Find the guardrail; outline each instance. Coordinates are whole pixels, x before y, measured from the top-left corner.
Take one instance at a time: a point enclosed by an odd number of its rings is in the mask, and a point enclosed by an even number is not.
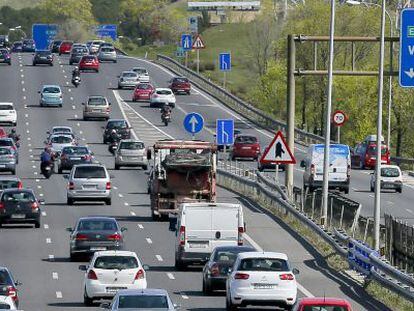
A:
[[[282,188],[273,185],[272,180],[262,174],[258,173],[254,174],[251,170],[246,170],[234,167],[232,162],[226,163],[218,162],[217,178],[218,184],[235,192],[255,200],[264,208],[273,213],[277,211],[289,214],[294,217],[318,235],[336,251],[340,255],[348,261],[350,267],[363,275],[366,281],[374,279],[383,286],[411,301],[414,302],[414,277],[394,267],[388,262],[381,258],[378,253],[373,250],[366,244],[350,237],[345,231],[334,228],[330,231],[320,226],[297,206],[285,199]]]

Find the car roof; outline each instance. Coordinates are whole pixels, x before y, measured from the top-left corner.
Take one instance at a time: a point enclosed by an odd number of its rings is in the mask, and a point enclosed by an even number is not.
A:
[[[399,166],[395,165],[387,165],[383,164],[382,163],[381,168],[395,168],[400,169]]]
[[[55,133],[51,134],[50,138],[56,137],[60,137],[62,136],[66,137],[73,138],[72,134],[69,134],[57,132],[58,133]]]
[[[0,102],[1,105],[12,105],[13,107],[13,103],[11,102]]]
[[[118,291],[118,295],[128,296],[145,295],[157,295],[168,296],[168,292],[164,289],[148,288],[144,289],[128,289],[120,290]]]
[[[91,98],[105,98],[105,99],[107,98],[103,95],[90,95],[89,94],[88,99]]]
[[[124,70],[126,71],[122,71],[122,75],[127,73],[138,74],[134,71],[130,70]]]
[[[28,192],[34,194],[33,190],[31,189],[26,189],[28,188],[20,189],[13,188],[9,189],[4,189],[2,193],[3,194],[9,192]]]
[[[88,164],[77,164],[73,166],[74,168],[81,167],[104,167],[102,168],[106,169],[105,165],[97,163],[92,163]]]
[[[100,256],[133,256],[138,258],[137,254],[135,252],[131,251],[112,250],[111,250],[109,251],[101,251],[95,252],[95,257]]]
[[[77,220],[79,221],[84,220],[110,220],[116,222],[117,222],[115,218],[114,217],[104,216],[84,216],[86,217],[81,217]]]
[[[64,128],[72,130],[72,127],[68,126],[54,126],[53,125],[52,130],[60,128]]]
[[[122,139],[121,142],[134,142],[145,143],[143,141],[135,139]]]
[[[347,306],[351,306],[349,302],[347,300],[340,298],[319,297],[318,297],[308,297],[300,299],[300,304],[303,305],[309,305],[313,304],[322,305],[334,305]]]
[[[60,89],[60,86],[58,85],[53,85],[49,84],[51,85],[43,85],[42,88],[51,87],[55,87]]]
[[[228,246],[219,246],[214,248],[214,251],[229,250],[241,250],[252,251],[256,251],[254,247],[248,246],[238,246],[234,245],[230,246],[230,245]]]
[[[126,119],[109,119],[107,122],[109,123],[110,122],[127,121]]]
[[[288,260],[288,259],[287,255],[283,253],[271,252],[244,252],[237,255],[242,259],[251,258],[276,258],[281,259]]]

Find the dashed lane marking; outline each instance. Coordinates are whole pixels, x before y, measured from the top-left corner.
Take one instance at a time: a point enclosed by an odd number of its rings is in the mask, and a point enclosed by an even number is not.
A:
[[[49,225],[48,224],[44,224],[44,229],[49,229]]]
[[[46,238],[46,242],[47,244],[51,244],[51,238]]]
[[[158,261],[162,262],[163,261],[163,257],[162,259],[161,255],[155,255],[155,257],[156,257]]]
[[[136,213],[132,211],[129,213],[133,216],[136,216]]]
[[[52,279],[57,280],[58,280],[59,277],[57,272],[52,272]]]
[[[171,273],[166,273],[169,279],[174,280],[175,278],[173,274]]]
[[[63,297],[62,292],[60,291],[56,291],[56,298],[58,299],[62,299]]]
[[[45,216],[43,217],[47,216],[47,213],[45,211],[43,211],[41,212],[42,216]]]
[[[123,194],[119,193],[118,195],[121,199],[123,196]]]
[[[139,224],[137,225],[139,229],[144,229],[143,225],[141,224]]]
[[[49,254],[48,256],[48,260],[51,261],[53,261],[55,257],[53,256],[55,255]]]
[[[124,202],[125,207],[126,206],[129,206],[129,203],[128,202]]]
[[[148,244],[152,244],[153,243],[151,239],[152,238],[146,238],[146,240]]]
[[[190,298],[185,294],[181,294],[182,299],[187,300]]]

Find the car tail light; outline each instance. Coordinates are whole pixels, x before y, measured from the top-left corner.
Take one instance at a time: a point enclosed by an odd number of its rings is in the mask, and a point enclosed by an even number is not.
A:
[[[135,280],[137,280],[144,279],[145,277],[145,273],[143,269],[139,269],[137,273],[136,272]]]
[[[69,182],[68,187],[69,190],[74,190],[75,188],[75,186],[73,182]]]
[[[94,270],[89,270],[88,275],[87,273],[87,278],[91,280],[97,280],[98,278]]]
[[[92,156],[91,158],[91,155],[86,155],[82,157],[82,159],[88,161],[86,160],[91,160]]]
[[[21,181],[19,181],[17,185],[18,190],[19,189],[22,189],[23,187],[23,185]]]
[[[38,211],[39,207],[39,204],[37,202],[33,202],[31,205],[31,209],[34,211]]]
[[[180,226],[179,233],[179,235],[180,245],[184,246],[185,244],[185,235],[186,233],[185,226]]]
[[[15,301],[18,299],[17,292],[16,288],[15,288],[12,286],[7,286],[6,295],[10,297]]]
[[[108,235],[107,238],[109,240],[116,241],[120,241],[122,238],[120,234],[116,233],[117,234]]]
[[[249,279],[249,274],[243,273],[236,273],[234,277],[236,279],[242,280],[246,280]]]
[[[238,244],[239,246],[243,245],[243,241],[244,243],[243,239],[244,227],[238,227]]]
[[[83,241],[88,239],[87,235],[78,233],[75,238],[75,240],[79,241]]]
[[[110,112],[110,107],[107,107],[106,110],[108,112]]]
[[[313,164],[311,164],[310,169],[310,174],[313,175],[315,174],[315,165]]]
[[[4,211],[5,210],[5,206],[4,203],[0,203],[0,211]]]
[[[106,190],[110,190],[111,188],[111,182],[107,182],[106,185]]]
[[[294,275],[289,273],[285,273],[287,274],[280,274],[279,276],[280,280],[294,280]]]
[[[213,263],[213,264],[210,269],[210,272],[212,276],[218,276],[219,274],[219,267],[217,263]]]
[[[351,167],[349,164],[347,167],[347,175],[349,178],[351,171]]]

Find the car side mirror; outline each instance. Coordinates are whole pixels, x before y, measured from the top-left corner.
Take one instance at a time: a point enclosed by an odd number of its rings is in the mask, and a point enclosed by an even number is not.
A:
[[[105,129],[105,127],[103,126],[100,127],[103,129]]]
[[[121,230],[121,232],[124,232],[128,230],[128,228],[124,227],[122,227]]]
[[[300,167],[305,168],[306,168],[306,164],[305,160],[302,160],[300,164]]]
[[[85,265],[79,265],[78,269],[79,267],[79,270],[83,271],[87,271],[87,266]]]
[[[150,149],[148,149],[147,152],[147,160],[151,160],[152,156],[152,153]]]
[[[67,230],[66,231],[70,232],[71,234],[73,232],[73,228],[69,227],[65,229]]]
[[[100,308],[103,309],[110,309],[110,302],[104,302],[100,304]]]
[[[43,199],[39,199],[38,202],[42,205],[46,204],[45,203],[45,200]]]
[[[292,272],[294,275],[298,275],[300,272],[297,268],[293,268],[292,271]]]
[[[91,152],[90,155],[93,155],[91,156],[95,155],[94,152]]]
[[[176,231],[177,229],[177,217],[170,217],[169,220],[169,230],[172,231]]]
[[[49,135],[50,135],[50,131],[45,132]]]
[[[112,105],[112,103],[108,103],[108,105]]]

